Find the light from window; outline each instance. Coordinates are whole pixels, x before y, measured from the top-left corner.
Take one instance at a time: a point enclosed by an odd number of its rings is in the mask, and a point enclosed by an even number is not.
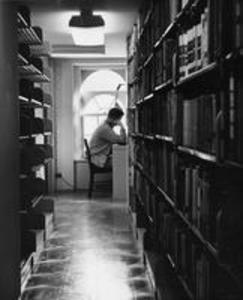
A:
[[[112,71],[108,70],[102,70],[95,72],[88,77],[84,82],[81,89],[82,94],[92,91],[92,92],[97,91],[102,92],[106,91],[110,91],[115,92],[119,84],[120,84],[124,83],[124,79],[118,74]],[[125,84],[121,87],[120,91],[124,91],[126,90],[126,86]]]

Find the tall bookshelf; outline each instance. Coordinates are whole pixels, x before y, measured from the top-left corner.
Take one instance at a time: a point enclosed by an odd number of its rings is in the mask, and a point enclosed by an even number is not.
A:
[[[18,84],[19,88],[18,104],[19,110],[19,135],[20,169],[19,179],[20,183],[20,197],[19,210],[21,225],[21,288],[22,291],[33,269],[43,247],[50,234],[53,224],[54,211],[53,200],[47,197],[49,189],[48,185],[51,168],[51,162],[53,153],[52,132],[52,99],[50,85],[51,76],[48,44],[43,41],[43,33],[41,28],[32,26],[31,21],[31,13],[28,7],[19,5],[17,13],[18,35],[18,66],[19,80]]]
[[[243,212],[242,195],[243,155],[242,124],[243,120],[242,87],[243,5],[240,0],[229,1],[223,0],[151,0],[144,2],[140,9],[138,19],[127,39],[128,88],[129,106],[128,110],[130,157],[130,209],[136,217],[136,226],[145,228],[144,249],[149,264],[149,254],[166,257],[184,291],[185,298],[198,300],[215,299],[242,299],[243,257],[243,222],[241,216]]]

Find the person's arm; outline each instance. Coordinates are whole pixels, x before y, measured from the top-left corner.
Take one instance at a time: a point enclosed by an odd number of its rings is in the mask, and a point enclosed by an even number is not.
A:
[[[107,130],[104,130],[102,134],[102,139],[111,143],[112,144],[122,144],[122,145],[126,144],[126,138],[127,140],[126,133],[125,129],[122,124],[119,124],[121,131],[120,129],[120,134],[116,134],[112,129],[113,128],[107,128]]]
[[[122,140],[122,141],[117,144],[123,145],[127,144],[127,136],[126,131],[122,123],[120,121],[118,125],[120,126],[120,136]]]

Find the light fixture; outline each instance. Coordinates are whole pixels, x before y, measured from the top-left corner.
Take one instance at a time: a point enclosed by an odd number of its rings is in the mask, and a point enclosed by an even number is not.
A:
[[[74,40],[75,45],[91,46],[104,45],[104,27],[105,23],[103,18],[99,15],[94,15],[92,10],[91,7],[80,8],[80,15],[72,16],[69,22],[69,26]]]

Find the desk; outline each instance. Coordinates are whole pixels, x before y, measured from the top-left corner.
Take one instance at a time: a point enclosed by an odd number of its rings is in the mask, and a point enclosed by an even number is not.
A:
[[[113,145],[112,155],[113,165],[113,176],[112,181],[113,187],[112,185],[113,195],[113,201],[117,201],[128,202],[129,197],[128,176],[128,169],[129,171],[128,164],[128,145],[123,146],[119,145]]]

